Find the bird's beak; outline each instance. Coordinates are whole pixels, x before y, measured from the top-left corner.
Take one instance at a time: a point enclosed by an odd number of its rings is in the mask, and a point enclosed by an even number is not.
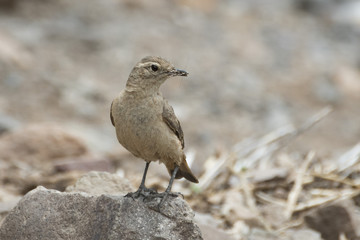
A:
[[[173,76],[188,76],[188,72],[187,72],[183,70],[175,69],[171,71],[170,70],[170,74]]]

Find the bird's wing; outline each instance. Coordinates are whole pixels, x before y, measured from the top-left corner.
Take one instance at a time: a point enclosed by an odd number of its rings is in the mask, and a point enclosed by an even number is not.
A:
[[[173,108],[165,101],[164,103],[162,116],[163,118],[163,120],[167,125],[176,135],[180,141],[183,149],[184,147],[184,135],[179,121],[175,115]]]
[[[110,118],[113,126],[115,126],[114,117],[113,119],[112,110],[113,102],[111,103],[110,112]]]

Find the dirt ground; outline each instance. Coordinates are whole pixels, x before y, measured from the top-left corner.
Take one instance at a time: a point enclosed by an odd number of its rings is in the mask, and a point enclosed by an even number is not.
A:
[[[0,204],[0,215],[5,216],[7,211],[18,198],[39,184],[62,190],[87,170],[97,170],[115,172],[129,178],[136,187],[139,183],[144,166],[142,161],[136,160],[119,145],[109,118],[110,103],[124,86],[132,67],[144,56],[155,55],[169,59],[176,66],[189,72],[189,77],[171,79],[163,85],[162,92],[174,109],[182,125],[185,136],[186,151],[196,175],[200,177],[200,186],[189,185],[184,181],[178,181],[174,188],[183,192],[190,204],[199,214],[199,220],[205,226],[215,226],[217,233],[238,239],[357,239],[360,234],[359,192],[360,120],[360,1],[286,0],[273,1],[259,0],[197,0],[152,1],[138,0],[76,0],[38,0],[16,1],[0,0]],[[169,178],[163,165],[160,169],[150,168],[148,185],[164,189]],[[212,227],[204,228],[211,240]]]

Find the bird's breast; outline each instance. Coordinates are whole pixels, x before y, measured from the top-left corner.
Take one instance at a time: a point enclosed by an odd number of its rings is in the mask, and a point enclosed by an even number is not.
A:
[[[122,145],[136,156],[144,158],[150,158],[153,153],[159,138],[161,137],[161,133],[162,113],[162,106],[152,99],[148,99],[143,101],[130,101],[120,99],[114,102],[113,107],[113,113],[115,120],[115,125],[117,137],[119,141]]]

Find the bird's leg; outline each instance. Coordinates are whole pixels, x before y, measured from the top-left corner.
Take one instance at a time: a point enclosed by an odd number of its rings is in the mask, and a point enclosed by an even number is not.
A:
[[[172,185],[175,178],[177,171],[178,173],[179,166],[175,165],[175,167],[169,182],[169,184],[166,190],[164,191],[167,193],[171,192]]]
[[[146,164],[142,179],[141,183],[139,187],[140,190],[141,188],[141,190],[146,188],[145,186],[145,182],[147,173],[150,163],[151,162],[146,162]]]
[[[175,178],[176,174],[179,169],[179,166],[175,165],[175,167],[173,171],[170,179],[169,184],[167,188],[164,192],[160,193],[157,193],[150,195],[147,197],[145,198],[162,198],[159,204],[158,205],[158,210],[160,213],[160,208],[166,200],[169,195],[175,197],[177,197],[179,194],[171,192],[172,185]]]
[[[147,188],[145,186],[145,181],[147,173],[150,163],[151,162],[146,162],[146,164],[142,179],[141,183],[137,191],[135,192],[126,194],[125,197],[137,198],[141,196],[141,195],[145,197],[146,197],[147,194],[145,193],[157,193],[156,190]]]

